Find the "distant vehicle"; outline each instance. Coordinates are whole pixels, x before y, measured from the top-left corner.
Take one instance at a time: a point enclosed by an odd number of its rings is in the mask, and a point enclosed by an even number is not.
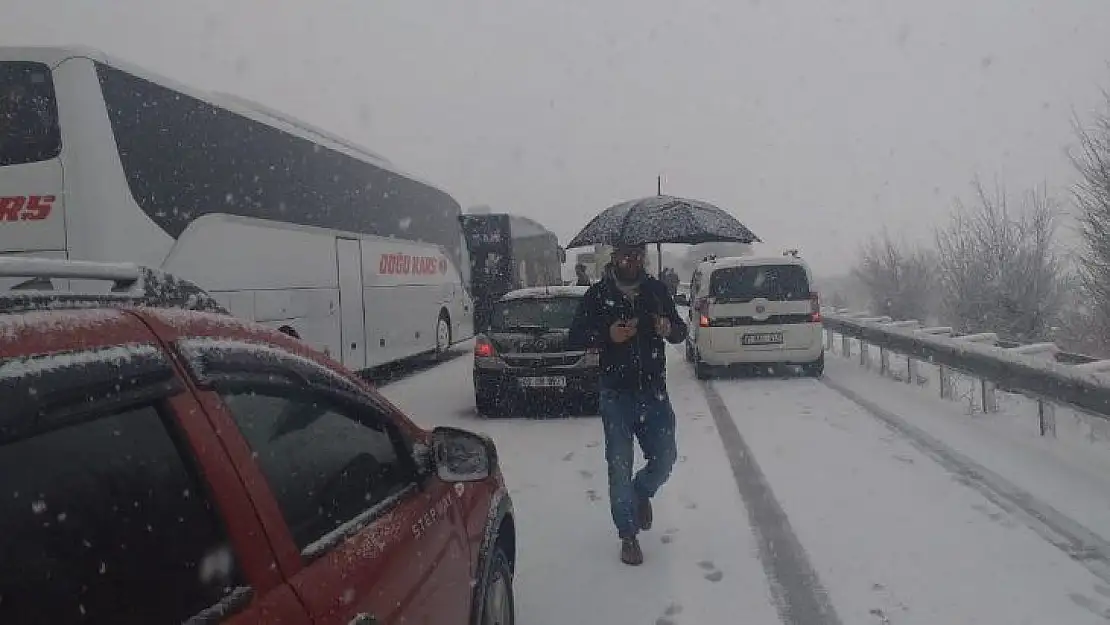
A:
[[[680,306],[690,306],[690,290],[691,284],[688,282],[680,282],[675,297],[676,304]]]
[[[514,400],[524,399],[541,406],[546,398],[563,398],[579,404],[592,414],[597,412],[600,366],[598,353],[569,350],[567,344],[571,322],[588,287],[558,286],[525,289],[509,292],[493,305],[489,328],[476,337],[474,352],[474,383],[476,408],[480,414],[494,414]]]
[[[0,276],[19,279],[67,279],[106,284],[95,291],[0,291],[0,491],[0,598],[0,622],[108,625],[167,623],[346,625],[350,623],[514,623],[513,580],[516,549],[515,517],[492,440],[460,429],[418,427],[349,369],[283,333],[218,312],[196,287],[137,266],[0,259]]]
[[[559,245],[557,236],[537,222],[528,218],[504,213],[460,215],[459,219],[469,252],[470,262],[469,274],[475,313],[475,330],[480,332],[488,326],[490,312],[495,301],[512,290],[539,286],[562,285],[562,264],[566,259],[565,250]]]
[[[813,279],[809,266],[800,258],[789,255],[769,258],[745,257],[714,258],[700,264],[694,273],[691,284],[690,332],[686,346],[686,359],[695,364],[697,378],[708,378],[713,367],[740,364],[801,365],[805,374],[816,377],[822,375],[824,366],[824,351],[819,295],[812,290]]]
[[[0,124],[0,254],[108,262],[131,262],[159,268],[197,283],[236,315],[277,328],[325,350],[356,371],[423,353],[439,352],[473,335],[471,301],[465,286],[465,247],[456,219],[462,209],[450,195],[399,170],[383,158],[345,140],[244,99],[194,90],[91,50],[52,47],[0,48],[0,118],[15,122]],[[8,281],[0,289],[21,286]]]

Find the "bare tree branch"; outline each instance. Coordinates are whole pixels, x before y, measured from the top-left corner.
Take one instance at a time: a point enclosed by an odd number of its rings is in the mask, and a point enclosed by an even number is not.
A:
[[[1063,294],[1061,282],[1062,266],[1055,244],[1056,221],[1059,214],[1058,204],[1043,191],[1032,190],[1023,194],[1018,211],[1011,210],[1009,197],[999,185],[990,193],[978,179],[974,184],[977,205],[971,210],[959,201],[947,227],[936,231],[936,245],[939,258],[939,275],[943,317],[961,332],[994,331],[1008,339],[1026,342],[1046,338],[1053,330],[1058,320]]]
[[[1080,276],[1085,298],[1084,306],[1073,313],[1076,317],[1075,323],[1087,322],[1093,326],[1080,333],[1094,338],[1088,349],[1103,353],[1110,351],[1110,94],[1104,93],[1105,107],[1085,126],[1076,118],[1074,124],[1079,143],[1078,150],[1071,153],[1071,159],[1081,179],[1073,188],[1073,195],[1079,210],[1080,231],[1086,244],[1080,263]]]
[[[935,255],[930,251],[895,242],[885,228],[881,235],[874,237],[861,247],[858,262],[852,274],[866,287],[870,297],[870,310],[876,314],[887,315],[895,319],[927,319],[934,313],[933,296],[935,292]]]

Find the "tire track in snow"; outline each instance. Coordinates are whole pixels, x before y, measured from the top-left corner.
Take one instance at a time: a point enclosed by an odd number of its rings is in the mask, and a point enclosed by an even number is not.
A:
[[[1013,483],[953,449],[896,414],[886,410],[843,385],[824,377],[821,382],[859,406],[903,437],[942,467],[952,473],[959,482],[977,491],[988,500],[1020,520],[1028,527],[1105,582],[1110,583],[1110,543],[1083,525]]]
[[[738,489],[748,512],[751,528],[759,547],[759,558],[768,580],[775,607],[784,625],[840,625],[840,620],[788,519],[740,432],[727,407],[710,382],[703,383],[704,393],[731,466]]]

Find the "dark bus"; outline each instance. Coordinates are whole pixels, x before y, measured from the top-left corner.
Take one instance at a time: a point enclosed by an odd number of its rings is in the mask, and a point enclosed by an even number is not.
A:
[[[470,258],[471,294],[474,302],[475,330],[481,332],[488,326],[488,315],[493,303],[507,292],[521,288],[562,285],[562,265],[565,260],[565,250],[559,246],[556,235],[534,220],[511,214],[497,213],[493,214],[464,214],[459,217]]]

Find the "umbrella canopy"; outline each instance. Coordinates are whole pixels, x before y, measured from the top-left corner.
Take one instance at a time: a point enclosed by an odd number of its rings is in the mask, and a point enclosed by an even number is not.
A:
[[[694,244],[713,242],[730,242],[749,243],[761,241],[752,231],[723,209],[702,201],[660,195],[623,202],[606,209],[589,222],[566,246],[572,248],[598,244],[607,245],[621,244],[636,245],[655,243]]]

